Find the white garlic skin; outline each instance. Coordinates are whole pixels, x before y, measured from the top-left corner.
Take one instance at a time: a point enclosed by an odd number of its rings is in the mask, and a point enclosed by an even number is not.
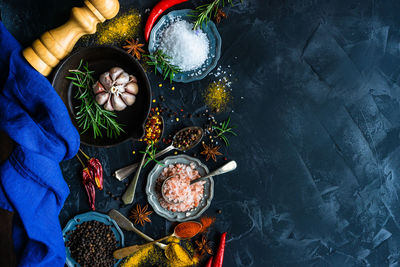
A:
[[[128,106],[130,106],[134,104],[136,100],[136,95],[138,94],[139,90],[136,77],[125,72],[122,68],[118,67],[112,67],[109,71],[104,73],[100,75],[99,79],[93,86],[93,91],[95,95],[96,102],[100,105],[104,105],[104,109],[111,111],[120,111],[124,110]]]

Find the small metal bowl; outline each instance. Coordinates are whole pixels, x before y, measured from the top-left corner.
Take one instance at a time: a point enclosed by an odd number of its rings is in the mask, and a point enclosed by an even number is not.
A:
[[[214,192],[214,182],[212,178],[207,179],[204,185],[204,195],[198,207],[191,211],[187,212],[172,212],[162,207],[159,202],[159,199],[162,198],[161,191],[161,185],[156,182],[161,173],[164,168],[157,163],[149,174],[146,187],[146,192],[148,199],[148,201],[153,208],[156,213],[162,217],[170,221],[174,221],[181,222],[195,219],[201,216],[209,207],[213,198]],[[195,158],[182,154],[180,155],[167,157],[160,162],[165,166],[172,165],[178,163],[189,165],[192,161],[196,165],[196,169],[202,177],[203,176],[210,172],[207,167],[199,160]]]
[[[209,42],[209,52],[208,57],[206,61],[200,69],[179,73],[175,75],[173,81],[178,82],[188,83],[194,81],[203,79],[212,69],[214,69],[221,55],[221,50],[222,40],[220,35],[215,24],[211,21],[209,21],[206,26],[203,22],[202,27],[203,32],[207,35]],[[148,47],[150,54],[153,54],[158,48],[160,44],[159,41],[159,37],[164,30],[170,22],[179,17],[189,22],[195,22],[195,17],[189,15],[195,11],[187,8],[186,9],[173,11],[167,14],[160,18],[159,22],[154,26],[151,32]],[[162,73],[160,68],[158,68],[158,72]]]

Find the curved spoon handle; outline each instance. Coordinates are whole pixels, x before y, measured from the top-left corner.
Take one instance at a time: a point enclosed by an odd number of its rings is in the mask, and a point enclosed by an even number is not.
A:
[[[136,170],[139,164],[140,163],[136,163],[129,165],[118,170],[114,172],[113,176],[114,176],[120,181],[124,180],[125,179]],[[159,152],[153,157],[156,158],[157,158],[165,154],[174,149],[175,148],[171,145]]]
[[[120,181],[124,180],[126,178],[136,170],[139,164],[138,162],[133,164],[132,164],[117,170],[117,171],[114,172],[113,176],[117,178]]]
[[[148,243],[141,245],[134,245],[122,248],[114,251],[113,254],[114,258],[117,259],[121,259],[126,257],[132,254],[140,249],[149,245],[154,244],[158,245],[160,248],[164,250],[166,247],[166,245],[161,243],[157,243],[164,240],[171,236],[172,235],[170,235],[160,239],[152,241]]]
[[[171,145],[167,147],[161,151],[155,154],[154,158],[157,158],[165,154],[174,149],[176,148],[172,145]]]
[[[139,167],[136,172],[135,175],[129,185],[122,197],[122,199],[125,205],[130,204],[133,202],[136,186],[142,167],[144,164],[146,158],[146,154],[144,154],[139,166]],[[150,146],[147,146],[146,151],[148,151],[149,147]]]
[[[237,164],[236,161],[233,160],[225,164],[219,168],[208,174],[207,175],[191,181],[190,184],[192,184],[206,179],[212,176],[214,176],[226,173],[234,170],[237,168]]]

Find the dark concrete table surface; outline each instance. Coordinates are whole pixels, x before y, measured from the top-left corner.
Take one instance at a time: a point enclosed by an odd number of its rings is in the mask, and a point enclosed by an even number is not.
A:
[[[398,266],[400,254],[400,89],[398,82],[400,71],[400,1],[314,0],[244,0],[243,4],[227,9],[228,17],[218,27],[223,40],[222,55],[218,65],[231,74],[233,101],[228,111],[216,115],[217,120],[224,120],[230,116],[239,137],[231,137],[231,146],[221,150],[228,159],[235,159],[239,166],[237,171],[215,179],[215,197],[207,214],[218,218],[209,238],[217,243],[219,232],[228,231],[225,266]],[[80,5],[81,1],[66,1],[0,0],[3,23],[23,45],[28,45],[43,32],[66,22],[71,6]],[[118,197],[124,192],[125,184],[114,179],[111,175],[114,170],[139,159],[138,153],[132,156],[132,150],[144,149],[139,143],[128,142],[111,148],[105,149],[82,146],[91,155],[100,158],[105,170],[105,190],[97,193],[97,211],[104,212],[116,207],[127,215],[132,206],[122,206]],[[174,110],[183,109],[194,114],[203,114],[207,108],[202,99],[202,92],[215,78],[209,75],[202,81],[186,84],[174,84],[175,89],[150,72],[154,100],[164,95],[165,105]],[[85,194],[80,183],[80,163],[75,158],[60,164],[71,191],[60,216],[62,226],[75,215],[89,210]],[[151,223],[140,229],[155,237],[162,236],[170,231],[171,224],[153,213]],[[207,118],[194,116],[176,121],[167,120],[168,134],[184,126],[205,124]],[[121,4],[122,9],[138,8],[146,18],[144,11],[156,4],[156,0],[123,0]],[[147,174],[151,168],[145,168],[139,182],[134,203],[146,204],[144,188]],[[127,243],[142,242],[135,234],[126,233]],[[198,0],[183,4],[182,8],[192,8],[202,2]],[[224,163],[223,156],[216,163],[206,162],[211,169]],[[196,150],[187,154],[192,155],[200,151]]]

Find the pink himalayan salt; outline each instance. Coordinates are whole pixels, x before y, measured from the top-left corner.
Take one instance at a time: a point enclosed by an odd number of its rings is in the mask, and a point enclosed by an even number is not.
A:
[[[191,163],[190,165],[180,164],[170,165],[164,168],[161,174],[158,179],[158,181],[161,185],[166,178],[173,176],[164,186],[164,194],[170,202],[180,202],[173,204],[169,203],[162,198],[162,197],[158,199],[162,207],[169,210],[173,212],[185,212],[190,211],[197,207],[204,195],[204,187],[205,181],[201,181],[194,184],[190,185],[190,181],[201,177],[198,172],[195,168],[195,164]]]

